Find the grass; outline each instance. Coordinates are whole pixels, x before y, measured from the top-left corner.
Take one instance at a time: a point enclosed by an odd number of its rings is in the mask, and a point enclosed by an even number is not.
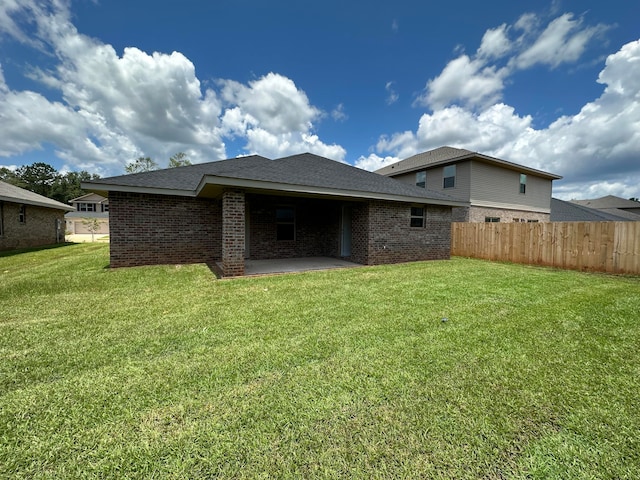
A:
[[[108,269],[108,245],[92,243],[0,256],[0,477],[21,478],[337,478],[637,478],[640,467],[640,279],[565,271],[464,259],[220,281],[203,265]]]

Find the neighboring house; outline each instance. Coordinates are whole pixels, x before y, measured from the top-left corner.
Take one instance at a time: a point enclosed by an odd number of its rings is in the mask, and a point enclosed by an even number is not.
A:
[[[377,170],[376,173],[394,178],[403,182],[448,195],[460,201],[468,202],[469,206],[453,209],[453,222],[549,222],[551,207],[552,181],[563,177],[467,150],[444,146],[437,149],[418,154]]]
[[[625,218],[631,221],[640,221],[640,202],[626,199],[610,195],[594,199],[578,200],[571,200],[572,203],[601,211],[602,212]]]
[[[244,275],[244,260],[323,256],[344,258],[357,263],[370,265],[433,259],[448,259],[450,255],[451,208],[467,205],[446,195],[409,185],[329,159],[307,153],[273,160],[258,156],[251,156],[83,182],[82,187],[108,197],[110,202],[110,262],[112,267],[152,264],[205,263],[219,262],[224,276]]]
[[[90,193],[69,201],[76,210],[65,214],[66,226],[66,231],[71,234],[88,234],[92,233],[87,227],[87,220],[97,219],[99,224],[99,229],[93,233],[100,234],[109,234],[109,203],[108,199],[100,195],[94,193]]]
[[[72,207],[16,186],[0,181],[0,250],[5,250],[41,246],[64,242],[64,213],[73,209]]]
[[[608,221],[629,221],[629,219],[624,217],[609,213],[608,212],[591,208],[575,203],[552,198],[551,205],[551,222],[571,222]]]

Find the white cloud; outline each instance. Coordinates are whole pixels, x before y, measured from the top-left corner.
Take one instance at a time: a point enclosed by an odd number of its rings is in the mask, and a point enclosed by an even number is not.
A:
[[[403,159],[418,152],[445,145],[464,148],[565,176],[563,181],[557,183],[557,195],[563,198],[581,198],[605,195],[614,192],[623,196],[640,196],[640,160],[640,39],[625,45],[617,52],[608,57],[597,81],[606,86],[601,96],[585,105],[577,115],[561,117],[544,129],[533,129],[531,116],[518,116],[510,105],[496,104],[477,111],[457,106],[447,107],[422,116],[415,133],[408,131],[380,138],[375,151],[380,155],[389,154]]]
[[[385,89],[387,92],[387,96],[386,101],[387,105],[391,105],[398,101],[399,97],[399,94],[395,91],[394,86],[395,82],[391,81],[390,81],[385,84]]]
[[[541,64],[554,68],[564,63],[573,63],[579,60],[590,42],[604,33],[609,27],[605,25],[585,26],[583,19],[575,19],[573,14],[567,13],[554,19],[540,32],[541,19],[534,14],[524,14],[511,26],[503,24],[484,33],[480,46],[474,55],[461,54],[449,62],[438,76],[428,80],[423,91],[418,97],[415,104],[438,110],[454,104],[469,108],[484,108],[501,100],[506,80],[516,71],[529,68]],[[514,39],[510,38],[511,33],[520,33]]]
[[[370,171],[374,171],[379,169],[385,166],[399,161],[401,158],[392,156],[380,157],[374,153],[370,153],[367,157],[361,156],[355,161],[355,166],[362,169]]]
[[[522,69],[529,68],[537,64],[545,64],[554,68],[563,63],[571,63],[576,61],[581,57],[590,41],[605,31],[608,27],[601,25],[592,27],[582,28],[583,19],[574,19],[573,13],[566,13],[552,21],[533,43],[520,54],[515,61],[517,68]]]
[[[336,121],[339,122],[343,122],[347,120],[349,116],[345,113],[344,104],[340,103],[334,109],[331,113],[331,117]]]
[[[245,142],[244,149],[249,152],[283,152],[287,154],[309,151],[342,159],[347,155],[341,146],[324,144],[313,132],[314,124],[324,115],[289,78],[271,72],[246,84],[220,79],[216,89],[204,87],[196,75],[193,63],[181,53],[147,53],[135,47],[125,48],[120,56],[112,46],[79,33],[72,23],[68,4],[63,0],[53,0],[48,4],[27,0],[19,5],[15,0],[7,0],[0,8],[0,31],[28,46],[46,49],[54,64],[49,70],[32,68],[24,74],[55,91],[62,101],[52,101],[37,92],[11,90],[0,73],[0,111],[9,112],[0,118],[0,156],[10,156],[41,148],[44,143],[54,144],[57,155],[71,165],[106,174],[121,173],[123,165],[140,155],[150,156],[162,163],[177,151],[189,152],[189,158],[194,162],[226,158],[226,139],[238,139]],[[339,106],[333,114],[344,117],[343,109]],[[281,141],[279,148],[273,144]]]
[[[457,101],[472,107],[486,105],[499,100],[503,87],[503,80],[506,74],[506,70],[487,65],[483,59],[472,60],[468,55],[463,55],[449,62],[439,76],[428,81],[425,93],[417,99],[417,103],[435,109],[439,109]]]

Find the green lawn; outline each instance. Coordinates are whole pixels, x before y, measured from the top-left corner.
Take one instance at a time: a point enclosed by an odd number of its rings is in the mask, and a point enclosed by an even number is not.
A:
[[[339,478],[640,478],[640,277],[618,277],[464,259],[220,281],[203,265],[108,269],[108,245],[93,243],[0,256],[0,478]]]

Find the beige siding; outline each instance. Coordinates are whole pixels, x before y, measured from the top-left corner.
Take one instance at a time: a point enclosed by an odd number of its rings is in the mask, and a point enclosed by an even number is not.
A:
[[[541,212],[546,213],[550,212],[552,181],[535,176],[531,174],[527,174],[526,194],[519,193],[520,177],[521,172],[498,167],[479,162],[473,162],[471,166],[471,173],[473,177],[473,184],[470,195],[471,204],[479,206]]]
[[[427,169],[427,181],[426,188],[431,191],[438,192],[448,195],[457,200],[464,201],[469,201],[470,196],[471,170],[471,162],[467,161],[456,164],[456,174],[455,187],[451,188],[443,188],[443,174],[444,166]],[[415,185],[415,180],[416,172],[401,174],[392,178],[410,184]]]

